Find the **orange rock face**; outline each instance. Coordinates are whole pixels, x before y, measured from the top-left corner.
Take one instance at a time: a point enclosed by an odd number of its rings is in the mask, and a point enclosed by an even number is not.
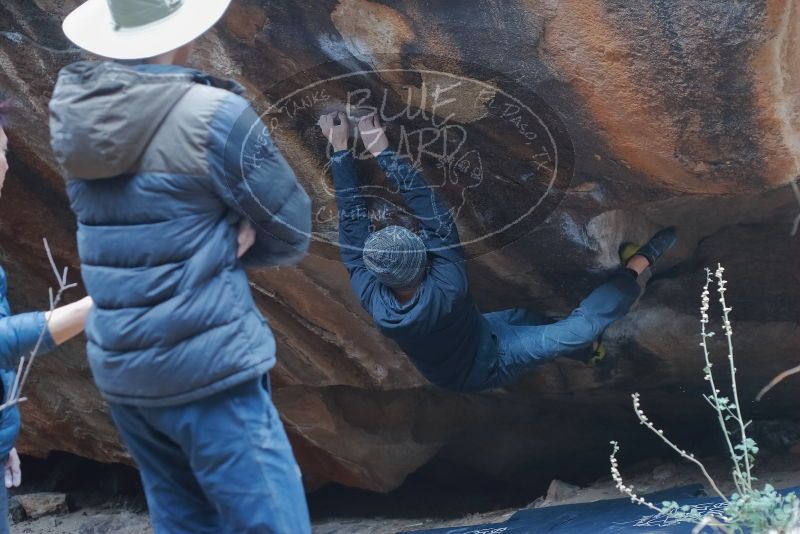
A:
[[[193,66],[242,81],[267,120],[275,119],[274,137],[313,198],[316,216],[313,252],[297,267],[251,273],[255,296],[279,341],[279,364],[274,373],[275,397],[311,490],[329,482],[381,491],[397,488],[409,474],[428,464],[445,473],[468,473],[526,483],[602,472],[609,438],[635,444],[642,435],[629,408],[629,394],[639,390],[651,415],[690,430],[713,422],[703,407],[697,312],[704,267],[721,261],[728,269],[742,396],[748,400],[776,373],[797,363],[800,334],[799,238],[788,235],[800,207],[788,184],[800,174],[800,7],[795,0],[731,3],[726,0],[629,3],[606,0],[490,0],[480,2],[236,0],[224,21],[199,42]],[[593,369],[571,360],[552,361],[509,390],[459,396],[428,385],[397,347],[378,334],[352,294],[335,246],[336,220],[325,165],[325,145],[312,123],[316,113],[345,108],[348,100],[389,114],[389,138],[419,155],[429,181],[439,183],[468,245],[473,292],[484,311],[527,306],[555,316],[566,314],[615,265],[617,248],[622,241],[641,241],[660,225],[677,224],[682,241],[661,266],[631,314],[604,335],[612,364]],[[58,23],[79,1],[6,0],[0,7],[0,86],[15,97],[19,110],[9,131],[12,169],[0,202],[0,258],[9,275],[11,302],[20,311],[44,306],[49,275],[40,240],[47,236],[59,261],[79,275],[74,222],[48,142],[47,105],[58,68],[85,57],[64,39]],[[39,456],[58,449],[107,462],[130,462],[91,381],[81,342],[74,342],[38,362],[27,392],[21,449]],[[781,418],[797,411],[789,383],[758,405],[748,401],[744,409],[754,418]],[[392,194],[380,194],[376,203],[396,210]],[[362,169],[370,184],[379,178],[367,162]]]

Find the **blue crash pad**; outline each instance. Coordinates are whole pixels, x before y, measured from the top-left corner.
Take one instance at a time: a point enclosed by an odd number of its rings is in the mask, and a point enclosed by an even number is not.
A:
[[[691,534],[694,525],[686,523],[678,523],[643,506],[634,504],[627,498],[580,504],[555,506],[542,508],[521,510],[502,523],[475,526],[416,531],[412,534],[541,534],[545,533],[566,534],[592,534],[613,533],[636,534],[660,533],[677,534]],[[675,501],[682,505],[694,506],[701,514],[713,513],[721,508],[721,499],[705,496],[697,497],[704,494],[701,485],[691,485],[659,492],[646,496],[647,500],[657,505],[664,501]],[[781,493],[800,492],[799,487],[783,490]]]

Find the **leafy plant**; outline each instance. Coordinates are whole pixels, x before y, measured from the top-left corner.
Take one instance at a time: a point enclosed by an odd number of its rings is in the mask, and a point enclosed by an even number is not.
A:
[[[782,494],[766,483],[760,490],[753,485],[757,480],[753,475],[755,457],[759,450],[755,441],[747,436],[748,421],[744,420],[740,406],[733,347],[733,332],[729,315],[732,310],[725,301],[726,283],[723,276],[724,268],[720,264],[712,277],[711,269],[706,269],[706,281],[701,296],[701,343],[705,362],[704,379],[709,383],[710,393],[703,396],[715,411],[732,463],[732,477],[736,491],[729,497],[722,492],[701,461],[676,445],[650,421],[641,406],[639,393],[632,394],[634,410],[640,422],[680,455],[698,467],[714,492],[723,500],[722,512],[717,516],[701,514],[695,507],[665,501],[658,506],[637,495],[633,487],[625,484],[618,467],[619,444],[613,440],[610,460],[612,477],[620,491],[629,496],[634,503],[643,505],[675,521],[696,523],[694,532],[698,533],[707,527],[726,534],[736,534],[748,531],[757,534],[800,534],[800,500],[795,493]],[[711,286],[716,281],[718,300],[721,306],[722,330],[726,338],[728,351],[727,359],[731,382],[730,396],[725,396],[717,386],[713,372],[708,341],[716,333],[708,330]]]

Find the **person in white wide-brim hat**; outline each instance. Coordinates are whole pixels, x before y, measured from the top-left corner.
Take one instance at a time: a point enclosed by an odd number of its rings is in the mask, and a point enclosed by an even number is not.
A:
[[[232,0],[89,0],[70,14],[63,23],[63,29],[67,37],[78,46],[97,55],[112,59],[129,60],[154,57],[176,50],[193,41],[214,26],[227,9]]]
[[[80,61],[61,70],[50,104],[51,144],[66,175],[68,196],[78,222],[78,238],[83,280],[95,304],[87,329],[87,353],[95,382],[106,401],[122,438],[139,467],[155,533],[310,533],[311,528],[299,469],[269,390],[268,372],[275,364],[275,338],[253,300],[244,267],[266,267],[296,263],[305,253],[310,242],[311,202],[255,111],[242,96],[242,85],[183,66],[189,59],[194,41],[223,16],[231,0],[89,0],[67,17],[63,29],[70,40],[90,52],[116,61]]]

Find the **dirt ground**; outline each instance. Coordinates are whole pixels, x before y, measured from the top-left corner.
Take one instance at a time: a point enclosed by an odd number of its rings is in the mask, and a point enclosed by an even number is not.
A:
[[[12,526],[11,533],[17,534],[152,534],[146,513],[133,511],[124,507],[103,506],[85,508],[65,515],[41,518],[37,520],[21,522]],[[461,526],[504,521],[519,508],[514,508],[448,519],[429,517],[391,518],[373,517],[338,519],[327,519],[314,524],[313,534],[393,534],[399,531]],[[627,484],[632,483],[641,494],[693,483],[702,483],[703,479],[693,466],[685,463],[666,463],[650,460],[622,470]],[[795,453],[763,458],[756,472],[761,480],[780,488],[800,486],[800,456]],[[531,505],[535,506],[579,503],[620,497],[609,477],[577,490],[574,494],[565,496],[554,503],[544,503],[532,495]],[[724,492],[730,492],[729,466],[721,461],[711,461],[707,466]]]

